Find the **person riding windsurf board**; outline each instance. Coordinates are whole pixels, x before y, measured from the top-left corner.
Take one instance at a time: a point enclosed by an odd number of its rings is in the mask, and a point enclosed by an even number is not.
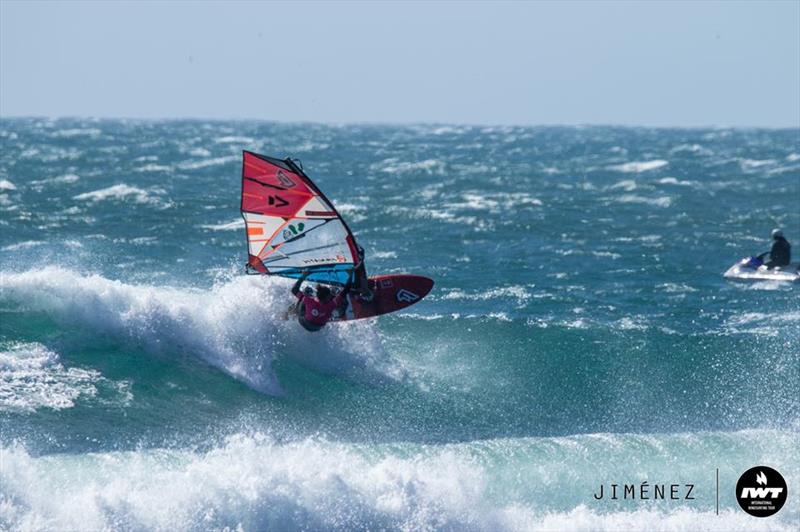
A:
[[[245,222],[248,245],[247,273],[287,277],[299,282],[308,281],[327,288],[332,299],[340,298],[324,322],[366,318],[399,310],[417,302],[430,292],[434,283],[427,277],[403,274],[368,277],[364,260],[364,251],[348,226],[333,204],[305,173],[300,162],[289,158],[283,160],[243,151],[241,212]],[[328,295],[318,295],[316,299],[327,310],[331,301],[323,301]],[[311,324],[302,312],[297,318]],[[301,287],[296,282],[297,296]]]

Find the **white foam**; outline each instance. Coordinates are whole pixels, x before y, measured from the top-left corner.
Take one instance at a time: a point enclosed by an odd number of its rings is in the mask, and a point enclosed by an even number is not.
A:
[[[416,162],[409,162],[401,161],[396,158],[391,158],[383,161],[380,165],[374,166],[376,170],[391,174],[401,174],[422,171],[428,174],[442,174],[444,169],[444,163],[436,159],[428,159]]]
[[[447,208],[480,210],[481,211],[499,212],[500,202],[489,197],[485,194],[462,194],[463,202],[446,204]]]
[[[378,251],[370,253],[370,257],[378,259],[390,259],[397,258],[397,253],[393,251]]]
[[[800,154],[796,153],[790,153],[786,158],[786,160],[791,162],[800,161]]]
[[[487,217],[469,216],[458,216],[454,213],[433,208],[412,208],[393,205],[386,208],[386,213],[401,215],[414,218],[431,219],[458,225],[466,225],[471,226],[474,230],[483,231],[489,230],[493,225],[493,221]]]
[[[178,168],[182,170],[195,170],[213,166],[224,165],[239,160],[240,156],[226,156],[209,159],[205,159],[197,161],[190,160],[178,164]]]
[[[244,136],[222,136],[224,137],[219,137],[213,140],[215,143],[224,144],[251,144],[256,141],[252,138]]]
[[[129,243],[136,245],[153,245],[159,242],[158,237],[153,236],[151,237],[139,237],[133,238],[128,240]]]
[[[658,159],[660,160],[640,161],[636,161],[610,166],[609,169],[626,173],[637,173],[649,171],[661,168],[668,165],[668,161]]]
[[[510,515],[513,529],[522,530],[530,529],[547,531],[558,530],[605,532],[631,531],[640,530],[674,532],[696,532],[700,530],[711,532],[764,531],[789,532],[794,525],[783,522],[768,522],[763,520],[758,522],[743,512],[731,509],[722,510],[719,515],[712,511],[703,511],[692,508],[680,507],[669,512],[645,508],[633,511],[609,512],[600,512],[589,509],[586,505],[581,505],[568,512],[555,512],[538,519],[523,512]]]
[[[491,193],[475,191],[460,194],[463,201],[457,202],[451,202],[444,205],[447,209],[469,210],[488,211],[492,213],[499,213],[504,210],[517,209],[529,206],[543,206],[542,201],[534,197],[528,193],[521,192],[511,193]]]
[[[625,194],[615,199],[617,202],[624,203],[644,204],[663,208],[667,208],[671,206],[672,202],[672,198],[668,196],[663,196],[654,198],[650,198],[638,195],[630,194]]]
[[[193,156],[198,157],[207,157],[211,156],[211,151],[205,148],[201,147],[197,147],[190,149],[188,153]]]
[[[678,293],[680,294],[685,293],[696,292],[699,290],[686,284],[680,283],[665,283],[657,286],[657,287],[668,293]]]
[[[351,529],[390,530],[662,530],[666,531],[725,530],[795,530],[798,512],[788,504],[776,517],[758,520],[741,511],[730,498],[723,498],[720,514],[715,515],[713,499],[713,466],[709,475],[708,463],[719,463],[725,487],[748,466],[767,457],[792,466],[795,434],[775,431],[660,435],[595,434],[548,438],[506,438],[437,445],[397,443],[365,445],[332,442],[315,438],[282,442],[261,433],[233,435],[206,451],[180,448],[34,456],[19,444],[2,447],[3,466],[0,470],[0,526],[13,530],[304,530]],[[640,482],[661,483],[696,482],[694,501],[595,501],[592,497],[599,483],[618,481]],[[791,486],[796,479],[795,467],[781,468]],[[732,456],[724,452],[731,447],[737,450]]]
[[[739,285],[740,288],[745,290],[768,291],[777,291],[791,287],[786,282],[770,280],[764,280],[762,281],[757,281],[750,283]]]
[[[164,165],[152,163],[147,164],[136,168],[136,171],[141,173],[154,172],[168,172],[172,170],[172,167],[168,165]]]
[[[244,228],[245,224],[244,220],[240,218],[241,219],[234,220],[230,222],[226,222],[217,224],[209,224],[201,225],[201,227],[207,229],[217,231],[225,231],[240,230]]]
[[[345,217],[350,222],[357,223],[365,220],[368,218],[365,214],[366,208],[364,205],[348,203],[338,203],[336,206],[337,211]]]
[[[485,317],[493,319],[500,321],[508,322],[512,321],[506,312],[489,312]],[[483,315],[479,317],[484,317]]]
[[[96,128],[73,128],[69,129],[59,130],[52,133],[52,137],[68,138],[72,138],[82,136],[87,136],[95,138],[101,135],[102,131]]]
[[[722,331],[727,334],[752,334],[766,336],[776,337],[785,329],[787,324],[792,324],[800,322],[800,311],[794,311],[792,312],[776,313],[754,312],[741,313],[733,315],[727,318],[723,324]]]
[[[157,450],[34,458],[19,446],[3,449],[4,465],[0,473],[4,488],[0,518],[13,529],[92,530],[117,529],[180,530],[203,529],[227,530],[339,529],[360,529],[371,523],[382,528],[417,529],[448,523],[455,525],[481,518],[481,509],[474,507],[486,489],[483,470],[451,452],[444,451],[431,458],[420,456],[405,458],[388,455],[372,458],[346,445],[308,441],[279,445],[267,437],[236,435],[222,446],[202,454],[184,450]]]
[[[16,190],[17,188],[12,182],[6,179],[2,179],[1,181],[0,179],[0,190],[4,190],[9,191]]]
[[[706,156],[713,155],[713,151],[699,144],[682,144],[675,147],[670,150],[670,153],[676,153],[687,152]]]
[[[444,126],[440,126],[442,127],[437,127],[430,131],[430,133],[437,136],[450,134],[453,135],[459,135],[468,132],[471,128],[464,127]]]
[[[85,276],[62,268],[47,267],[36,271],[0,274],[0,293],[3,299],[16,301],[33,310],[44,311],[72,327],[77,326],[129,339],[153,352],[190,353],[262,392],[278,395],[282,391],[270,366],[278,352],[321,371],[356,375],[366,378],[404,378],[404,370],[384,352],[377,330],[368,320],[330,325],[318,333],[308,333],[293,320],[284,321],[282,317],[292,300],[287,281],[255,276],[240,276],[207,290],[128,284],[94,275]]]
[[[622,189],[629,192],[634,190],[637,188],[637,184],[635,180],[624,180],[616,183],[609,188],[612,189]]]
[[[8,245],[2,248],[3,251],[15,251],[23,249],[28,249],[42,245],[47,243],[43,241],[38,241],[30,240]]]
[[[638,316],[630,317],[627,316],[622,318],[615,323],[615,327],[621,330],[646,330],[648,326],[646,319],[642,316]]]
[[[767,166],[773,165],[777,162],[773,159],[769,159],[757,160],[744,158],[739,160],[741,166],[744,171],[751,170],[761,168]]]
[[[681,186],[694,186],[698,184],[696,181],[680,180],[674,177],[665,177],[658,180],[657,183],[661,184]]]
[[[613,239],[613,241],[622,242],[631,242],[638,241],[651,244],[656,243],[662,239],[661,235],[652,234],[650,235],[645,235],[637,237],[618,237]]]
[[[789,166],[778,166],[765,171],[767,175],[776,175],[791,172],[796,172],[800,171],[800,166],[796,165]]]
[[[17,342],[9,344],[0,344],[0,411],[25,411],[32,412],[42,408],[58,410],[72,407],[79,398],[94,397],[98,392],[97,385],[105,380],[98,371],[73,367],[65,368],[60,362],[57,354],[38,343]],[[126,396],[125,400],[127,404],[133,396]]]
[[[300,144],[293,146],[289,146],[286,148],[289,153],[306,153],[314,151],[319,151],[326,150],[330,148],[330,144],[324,143],[316,143],[306,140]]]
[[[12,211],[18,208],[9,197],[8,194],[0,194],[0,206],[4,207],[3,211]]]
[[[404,317],[402,318],[416,319],[424,321],[432,321],[441,320],[447,316],[440,314],[435,314],[429,315],[421,314],[410,312],[402,312],[398,315]]]
[[[35,157],[39,163],[48,163],[63,160],[75,160],[82,156],[83,151],[73,146],[66,148],[61,148],[52,146],[48,146],[46,150],[42,153],[37,150],[27,150],[20,155],[24,157],[26,153],[36,152],[37,155],[29,156],[29,158]]]
[[[589,322],[583,318],[579,318],[574,320],[566,320],[558,324],[567,328],[576,329],[585,329],[589,328]]]
[[[38,180],[31,181],[31,184],[35,185],[50,184],[70,184],[79,181],[80,177],[74,174],[66,174],[60,176]]]
[[[118,184],[109,187],[76,195],[73,199],[85,201],[98,202],[106,200],[131,200],[141,204],[152,203],[156,203],[158,200],[150,195],[150,193],[146,190],[124,184]]]
[[[618,260],[616,259],[622,258],[622,255],[618,253],[609,251],[593,251],[590,253],[594,256],[601,258],[609,258],[613,260]]]
[[[441,296],[441,299],[448,300],[472,300],[511,299],[516,299],[520,305],[530,299],[531,295],[525,286],[521,285],[512,285],[510,286],[492,288],[487,290],[482,290],[478,292],[466,292],[460,289],[453,289]]]

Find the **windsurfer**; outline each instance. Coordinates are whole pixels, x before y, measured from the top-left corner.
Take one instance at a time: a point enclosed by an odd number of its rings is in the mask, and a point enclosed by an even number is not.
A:
[[[318,283],[316,290],[316,297],[305,293],[300,290],[302,284],[311,272],[303,270],[291,291],[299,301],[296,310],[299,323],[307,330],[312,332],[319,331],[331,318],[334,311],[342,305],[352,285],[352,274],[342,289],[335,297],[329,287]],[[352,273],[352,268],[347,273]]]

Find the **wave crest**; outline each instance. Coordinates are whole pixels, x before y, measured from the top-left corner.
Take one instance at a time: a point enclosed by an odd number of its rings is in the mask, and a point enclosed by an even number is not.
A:
[[[95,275],[82,275],[74,271],[49,266],[42,270],[3,274],[0,278],[3,299],[11,300],[32,310],[46,312],[57,320],[97,332],[129,339],[153,352],[191,353],[263,393],[278,394],[283,393],[271,365],[277,355],[287,356],[321,371],[347,373],[355,370],[392,377],[402,376],[402,372],[386,359],[377,330],[368,321],[330,325],[319,333],[308,333],[292,321],[283,320],[283,315],[290,301],[286,281],[253,276],[236,277],[206,290],[201,289],[129,284]]]

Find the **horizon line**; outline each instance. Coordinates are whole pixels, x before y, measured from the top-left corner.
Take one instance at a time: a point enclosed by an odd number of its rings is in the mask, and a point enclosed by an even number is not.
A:
[[[192,121],[201,122],[225,122],[291,124],[303,124],[335,127],[358,126],[380,126],[403,127],[427,126],[480,127],[544,128],[601,128],[687,130],[789,130],[800,129],[800,121],[795,125],[775,126],[753,125],[653,125],[598,122],[570,123],[499,123],[424,121],[395,121],[373,120],[331,121],[271,119],[263,118],[247,118],[235,117],[225,118],[176,116],[170,117],[101,116],[95,115],[38,115],[18,114],[7,115],[0,113],[0,121],[8,119],[71,120],[162,122]]]

